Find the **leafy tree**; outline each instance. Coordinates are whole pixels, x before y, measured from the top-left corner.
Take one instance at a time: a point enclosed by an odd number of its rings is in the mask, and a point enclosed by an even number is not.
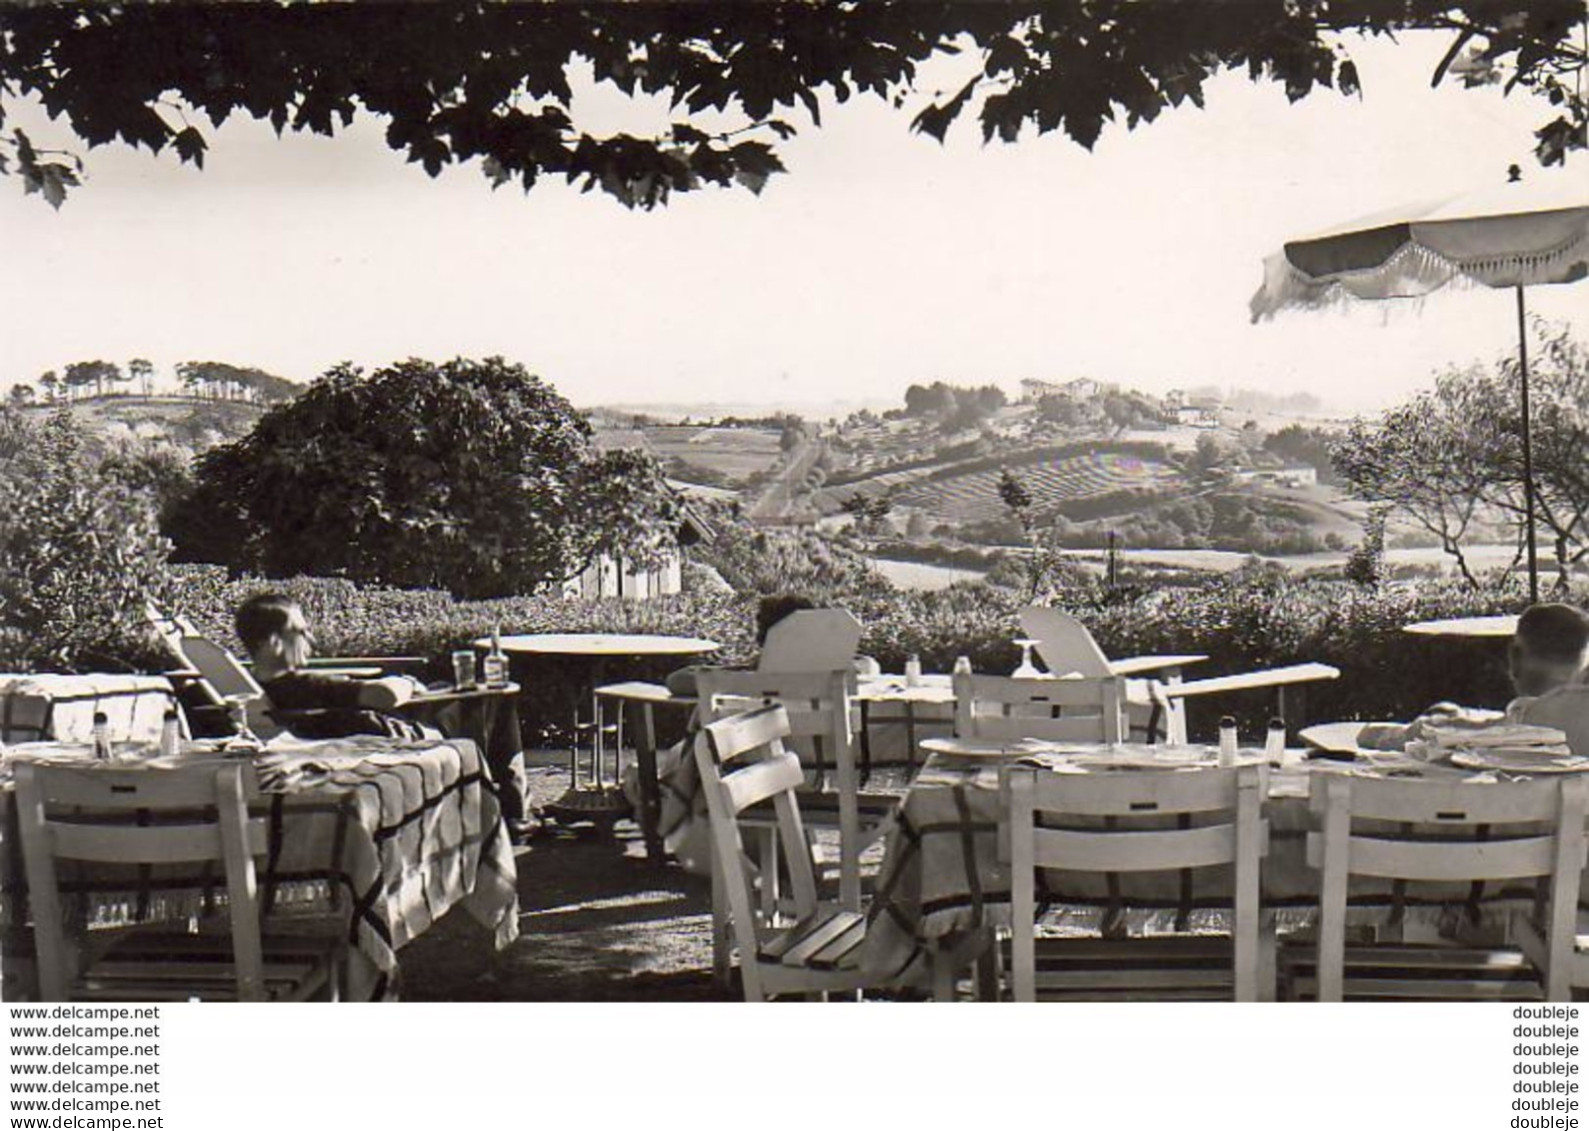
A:
[[[1526,511],[1521,450],[1521,403],[1515,358],[1507,357],[1494,367],[1472,366],[1442,374],[1434,390],[1388,412],[1375,424],[1355,423],[1332,453],[1336,468],[1356,496],[1391,505],[1437,536],[1471,583],[1473,579],[1461,557],[1460,544],[1483,507],[1493,507],[1522,525]],[[1565,585],[1572,565],[1589,557],[1589,350],[1566,329],[1536,321],[1530,385],[1536,520],[1546,533],[1546,552],[1555,556],[1559,584]]]
[[[841,506],[843,512],[854,516],[856,529],[862,533],[876,533],[881,529],[893,507],[892,501],[886,493],[870,496],[857,491],[844,500]]]
[[[1463,543],[1482,506],[1486,440],[1474,420],[1452,411],[1452,402],[1438,392],[1423,394],[1407,404],[1386,411],[1377,422],[1355,421],[1332,449],[1332,464],[1350,493],[1377,506],[1402,513],[1438,539],[1443,551],[1452,556],[1463,578],[1473,587],[1479,585],[1464,556]]]
[[[1364,522],[1362,542],[1350,552],[1342,571],[1347,581],[1366,588],[1377,588],[1387,576],[1385,557],[1385,536],[1386,512],[1384,507],[1373,507]]]
[[[36,398],[34,387],[24,382],[12,386],[7,397],[13,405],[24,405],[33,403]]]
[[[103,395],[106,390],[107,384],[122,381],[122,373],[120,367],[112,362],[96,360],[84,362],[75,362],[67,366],[64,375],[65,384],[71,389],[93,387],[96,395]]]
[[[183,384],[201,396],[204,390],[217,399],[240,399],[273,403],[290,399],[302,390],[302,386],[294,382],[252,367],[238,366],[223,362],[207,361],[184,361],[177,364],[176,373]]]
[[[152,395],[152,380],[154,373],[154,365],[146,359],[136,358],[128,361],[127,370],[130,378],[138,380],[143,396],[148,397]]]
[[[54,370],[49,370],[40,376],[39,385],[45,394],[47,399],[53,402],[59,394],[62,384]]]
[[[964,85],[915,113],[912,127],[941,139],[957,120],[975,114],[985,139],[1016,140],[1025,129],[1059,131],[1089,149],[1112,120],[1133,128],[1187,102],[1201,106],[1208,79],[1229,68],[1282,85],[1293,102],[1323,87],[1357,95],[1359,80],[1347,49],[1349,34],[1386,35],[1431,28],[1452,36],[1432,80],[1456,74],[1467,87],[1495,83],[1545,96],[1555,117],[1535,131],[1537,159],[1552,164],[1585,145],[1580,0],[1304,0],[1267,6],[1259,19],[1246,4],[875,2],[767,3],[324,5],[13,5],[0,8],[0,128],[8,100],[34,98],[81,143],[144,146],[202,167],[209,142],[199,122],[215,128],[239,110],[284,129],[333,136],[361,113],[385,120],[387,144],[436,176],[446,165],[476,161],[493,185],[558,177],[645,208],[704,185],[761,187],[783,167],[774,146],[797,128],[781,114],[800,110],[819,126],[821,94],[843,102],[859,92],[919,107],[918,67],[951,52],[964,61]],[[598,85],[633,96],[666,94],[677,113],[653,136],[607,133],[580,121],[568,68],[586,60]],[[84,172],[76,154],[44,149],[13,127],[0,154],[26,188],[57,207]]]
[[[1331,450],[1336,437],[1324,430],[1293,423],[1263,438],[1263,449],[1286,460],[1308,464],[1316,469],[1320,483],[1331,484],[1335,482]]]
[[[160,534],[150,497],[107,474],[88,448],[81,428],[64,407],[40,425],[31,425],[15,414],[0,409],[0,666],[7,670],[70,670],[79,666],[101,669],[118,656],[138,651],[145,601],[164,593],[168,544]]]
[[[1191,467],[1194,472],[1206,474],[1220,467],[1226,458],[1224,447],[1215,435],[1204,431],[1197,438],[1191,460]]]
[[[369,374],[347,365],[335,367],[295,400],[269,410],[243,440],[213,448],[198,461],[196,489],[172,517],[170,530],[184,556],[278,576],[340,574],[357,581],[446,589],[462,597],[486,597],[529,591],[546,582],[576,575],[600,553],[621,554],[636,565],[652,566],[677,535],[678,507],[655,461],[641,452],[596,452],[588,423],[548,384],[500,358],[433,363],[412,359]]]

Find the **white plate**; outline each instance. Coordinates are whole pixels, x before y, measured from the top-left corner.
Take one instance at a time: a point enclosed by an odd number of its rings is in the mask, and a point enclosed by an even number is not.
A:
[[[1154,770],[1213,767],[1218,765],[1218,754],[1215,749],[1201,746],[1136,746],[1112,751],[1104,750],[1088,750],[1068,759],[1071,763],[1091,769]],[[1250,751],[1238,756],[1239,761],[1250,761]]]
[[[1521,748],[1493,748],[1481,750],[1465,750],[1454,752],[1450,759],[1451,763],[1465,768],[1523,774],[1551,774],[1589,772],[1589,757],[1553,750]]]
[[[929,752],[959,758],[1015,758],[1053,750],[1054,745],[1027,740],[992,741],[948,737],[936,737],[922,740],[919,747]]]

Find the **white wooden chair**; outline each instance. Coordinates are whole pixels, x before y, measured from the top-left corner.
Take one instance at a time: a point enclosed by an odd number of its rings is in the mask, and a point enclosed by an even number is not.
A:
[[[847,610],[836,608],[798,610],[785,616],[769,629],[758,656],[756,671],[767,673],[797,673],[848,669],[855,657],[862,633],[861,623]]]
[[[1182,771],[1115,771],[1078,774],[1015,766],[1006,770],[1007,816],[1000,843],[1008,855],[1012,876],[1011,974],[1015,1000],[1160,1000],[1170,998],[1255,1000],[1273,995],[1260,981],[1272,977],[1261,935],[1260,860],[1267,853],[1268,827],[1262,816],[1265,771],[1260,766]],[[1228,940],[1188,936],[1148,939],[1037,938],[1034,926],[1039,912],[1037,872],[1045,868],[1104,873],[1168,871],[1217,866],[1233,867],[1232,933]]]
[[[40,991],[44,1000],[305,1000],[316,995],[336,998],[340,941],[324,937],[264,938],[261,933],[254,858],[267,850],[267,819],[249,815],[247,803],[259,793],[252,767],[245,762],[199,762],[172,769],[50,765],[19,762],[15,770],[20,831],[33,924]],[[218,936],[141,927],[118,933],[103,952],[79,962],[76,940],[68,940],[57,874],[58,859],[108,865],[222,863],[225,872],[230,935]]]
[[[1185,704],[1189,698],[1266,688],[1277,689],[1277,714],[1290,724],[1300,712],[1295,703],[1303,684],[1338,678],[1339,670],[1326,664],[1306,663],[1191,681],[1182,679],[1182,667],[1208,658],[1200,655],[1149,656],[1109,661],[1080,619],[1049,607],[1031,606],[1020,613],[1021,630],[1037,642],[1037,651],[1051,673],[1058,676],[1077,675],[1084,678],[1131,677],[1126,688],[1138,733],[1150,741],[1156,738],[1155,708],[1164,715],[1163,733],[1170,744],[1184,744],[1187,740]]]
[[[1350,998],[1451,998],[1568,1000],[1573,971],[1573,940],[1581,873],[1586,859],[1584,824],[1589,782],[1574,775],[1512,782],[1377,778],[1322,772],[1310,781],[1310,808],[1318,828],[1307,835],[1308,862],[1321,873],[1320,921],[1314,970],[1295,964],[1294,994],[1329,1002]],[[1346,947],[1347,892],[1351,876],[1450,883],[1532,879],[1539,883],[1532,922],[1523,914],[1512,927],[1526,938],[1521,951],[1437,946]]]
[[[818,903],[816,877],[799,801],[807,776],[799,758],[783,744],[791,732],[789,711],[776,704],[706,724],[695,740],[694,753],[709,812],[714,846],[714,876],[721,879],[729,921],[738,950],[745,1000],[760,1001],[785,993],[814,994],[857,991],[872,981],[859,964],[865,939],[866,917],[861,908]],[[757,805],[770,805],[775,815],[776,831],[787,865],[793,901],[792,924],[779,925],[779,908],[760,908],[742,837],[740,816]]]
[[[1121,742],[1127,739],[1129,730],[1124,679],[1112,676],[1074,679],[1035,679],[959,673],[953,677],[956,737],[997,741],[1029,738],[1081,742]]]
[[[851,707],[855,678],[851,670],[798,673],[771,673],[705,669],[697,677],[703,723],[772,703],[784,706],[789,728],[786,742],[809,772],[802,790],[803,825],[809,832],[819,828],[837,829],[839,841],[839,904],[854,910],[862,905],[860,859],[867,846],[880,839],[900,801],[894,796],[860,794],[855,740],[851,725]],[[765,806],[742,815],[743,825],[761,832],[762,899],[769,910],[779,899],[779,844],[775,815]],[[726,971],[727,938],[725,894],[714,869],[714,951],[719,972]]]

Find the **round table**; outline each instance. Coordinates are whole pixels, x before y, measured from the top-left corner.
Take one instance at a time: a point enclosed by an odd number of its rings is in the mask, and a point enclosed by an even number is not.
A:
[[[665,656],[690,657],[719,650],[718,642],[703,638],[650,634],[552,633],[503,635],[496,640],[503,652],[510,656],[559,657],[584,661],[588,665],[580,699],[588,692],[592,705],[591,718],[598,731],[593,743],[594,784],[582,787],[578,779],[577,708],[575,741],[571,750],[570,787],[558,800],[542,810],[545,815],[565,821],[587,821],[610,826],[613,821],[630,815],[631,808],[617,785],[610,788],[604,785],[598,752],[600,717],[594,689],[604,683],[605,666],[609,660]],[[474,642],[475,648],[490,649],[494,640],[486,636]],[[648,836],[648,855],[652,847]]]
[[[518,634],[500,636],[501,649],[510,655],[551,655],[603,659],[612,657],[685,656],[702,654],[718,650],[720,645],[710,639],[643,634],[566,633],[562,634]],[[474,641],[475,648],[490,649],[493,638],[485,637]]]
[[[1510,638],[1515,634],[1519,617],[1515,615],[1501,615],[1435,620],[1410,624],[1403,627],[1404,632],[1415,635],[1485,639],[1490,638]]]

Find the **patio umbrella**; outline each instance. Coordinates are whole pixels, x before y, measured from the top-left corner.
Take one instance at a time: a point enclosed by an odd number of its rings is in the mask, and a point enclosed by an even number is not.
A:
[[[1531,285],[1574,282],[1589,276],[1589,192],[1579,182],[1538,187],[1518,182],[1496,189],[1414,205],[1368,217],[1284,245],[1282,251],[1265,259],[1265,282],[1249,303],[1254,323],[1287,308],[1315,308],[1356,299],[1419,298],[1450,284],[1515,289],[1519,338],[1521,431],[1527,547],[1531,600],[1538,596],[1524,288]]]

